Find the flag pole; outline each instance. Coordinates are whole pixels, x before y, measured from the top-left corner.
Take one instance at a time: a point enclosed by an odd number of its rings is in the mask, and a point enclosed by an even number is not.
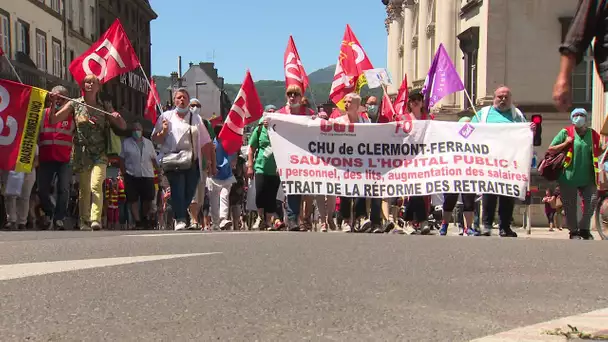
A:
[[[309,85],[307,87],[310,92],[311,96],[311,99],[316,110],[317,106],[314,95],[312,88],[309,83]]]
[[[467,98],[470,102],[470,104],[474,112],[474,116],[477,117],[478,122],[480,122],[481,119],[477,113],[477,110],[471,97],[468,92],[466,88],[465,87],[464,91]]]
[[[152,90],[152,86],[146,74],[146,73],[140,63],[139,66],[139,67],[142,72],[147,83],[149,87],[149,91],[152,91],[152,92],[153,95],[157,105],[157,108],[161,114],[163,113],[161,105],[159,100],[156,96],[156,93],[154,92]]]
[[[11,68],[13,72],[17,78],[19,82],[23,84],[23,83],[19,75],[16,71],[16,70],[10,60],[6,55],[7,54],[3,54],[3,55]]]

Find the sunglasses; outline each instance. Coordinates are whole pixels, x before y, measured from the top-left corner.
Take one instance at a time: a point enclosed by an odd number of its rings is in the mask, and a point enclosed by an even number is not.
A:
[[[301,94],[296,92],[288,92],[285,94],[289,97],[294,96],[294,97],[301,96]]]
[[[197,104],[191,104],[190,107],[193,108],[194,107],[201,108],[201,105]]]

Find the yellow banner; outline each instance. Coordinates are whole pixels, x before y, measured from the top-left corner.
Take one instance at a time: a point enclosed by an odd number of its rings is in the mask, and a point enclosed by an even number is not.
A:
[[[41,120],[43,115],[45,100],[48,92],[42,89],[32,87],[30,93],[26,117],[19,147],[19,153],[15,168],[15,172],[23,172],[28,173],[32,171],[32,169],[36,151]]]

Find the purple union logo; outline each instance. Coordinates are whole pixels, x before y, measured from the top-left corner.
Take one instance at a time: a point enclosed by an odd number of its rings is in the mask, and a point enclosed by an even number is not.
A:
[[[467,138],[472,134],[475,129],[473,126],[468,123],[467,123],[460,129],[459,134],[466,139]]]

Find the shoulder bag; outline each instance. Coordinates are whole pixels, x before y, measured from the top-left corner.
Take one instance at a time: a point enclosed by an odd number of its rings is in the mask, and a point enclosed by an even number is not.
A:
[[[162,168],[164,172],[178,171],[183,170],[188,170],[193,166],[194,162],[194,149],[192,130],[192,113],[190,113],[189,126],[188,133],[190,137],[191,150],[182,150],[177,152],[169,153],[163,156],[160,162]]]

